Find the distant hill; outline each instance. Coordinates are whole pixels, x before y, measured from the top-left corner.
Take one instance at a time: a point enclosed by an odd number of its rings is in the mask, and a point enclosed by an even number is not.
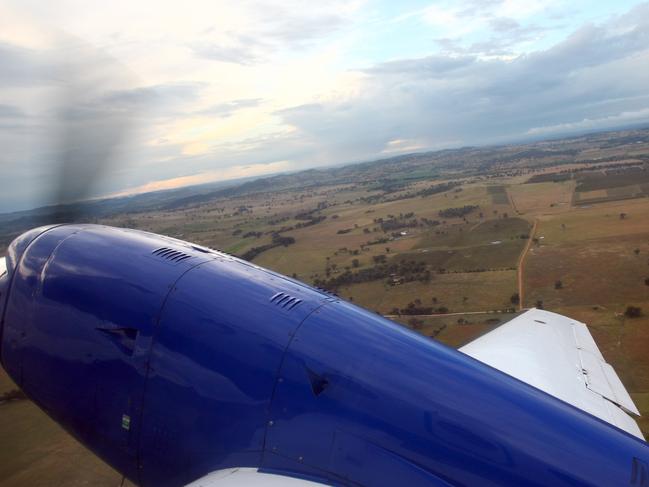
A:
[[[218,182],[128,196],[88,201],[75,205],[39,208],[31,210],[0,214],[0,235],[6,235],[4,240],[26,229],[49,222],[53,214],[64,221],[67,211],[70,215],[81,213],[85,221],[127,212],[138,212],[175,209],[197,206],[219,199],[257,193],[270,193],[284,189],[315,188],[321,185],[354,184],[380,189],[395,188],[417,180],[448,179],[461,175],[465,176],[491,174],[500,169],[510,171],[523,166],[543,167],[579,161],[583,163],[585,151],[596,149],[611,149],[620,148],[620,154],[607,159],[629,157],[635,144],[649,142],[649,128],[595,133],[566,138],[519,144],[484,147],[467,147],[402,155],[371,161],[340,166],[307,170],[264,177]]]

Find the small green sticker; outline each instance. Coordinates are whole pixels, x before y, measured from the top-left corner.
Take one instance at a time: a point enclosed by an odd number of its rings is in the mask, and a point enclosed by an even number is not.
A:
[[[129,416],[125,414],[122,417],[122,428],[126,430],[130,430],[130,416]]]

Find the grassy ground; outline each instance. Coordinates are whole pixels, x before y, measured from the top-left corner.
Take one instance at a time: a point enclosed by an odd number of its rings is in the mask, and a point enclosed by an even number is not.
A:
[[[458,348],[492,330],[501,324],[513,318],[517,314],[509,313],[485,313],[473,314],[458,314],[415,318],[421,322],[413,326],[412,317],[402,316],[393,319],[424,335],[429,336],[453,348]]]
[[[535,214],[540,212],[549,213],[555,213],[569,211],[572,197],[575,185],[574,181],[570,181],[522,184],[512,185],[508,189],[516,209],[520,214],[525,215]]]
[[[26,399],[0,404],[0,426],[3,448],[0,448],[0,484],[4,487],[22,487],[26,486],[47,487],[55,485],[75,487],[87,486],[116,487],[120,484],[122,477],[76,441],[32,403]],[[13,390],[15,386],[1,368],[0,371],[0,394]]]
[[[389,314],[394,307],[403,308],[416,299],[421,299],[422,306],[445,307],[451,312],[482,311],[511,307],[510,299],[511,295],[516,292],[516,271],[495,271],[482,273],[451,273],[435,275],[429,283],[414,282],[393,286],[380,281],[375,281],[342,287],[339,291],[340,295],[366,308],[378,311],[384,314]]]

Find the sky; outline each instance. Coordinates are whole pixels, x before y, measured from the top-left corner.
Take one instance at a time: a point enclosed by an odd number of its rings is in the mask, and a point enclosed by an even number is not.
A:
[[[449,1],[335,0],[328,1],[114,0],[107,2],[92,0],[0,0],[0,212],[29,208],[74,195],[92,196],[126,194],[380,158],[412,152],[472,145],[496,144],[649,123],[649,2],[584,0],[465,0]]]

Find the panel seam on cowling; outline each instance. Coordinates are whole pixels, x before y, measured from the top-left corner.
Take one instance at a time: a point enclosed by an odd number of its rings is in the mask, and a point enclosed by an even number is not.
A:
[[[275,379],[268,405],[268,412],[266,421],[262,446],[262,455],[260,469],[264,462],[264,457],[268,452],[266,448],[267,443],[269,423],[272,419],[271,418],[272,406],[275,399],[278,384],[286,356],[298,332],[304,323],[317,311],[323,308],[332,302],[324,300],[305,316],[296,327],[291,334],[282,354],[278,368],[275,375]]]

